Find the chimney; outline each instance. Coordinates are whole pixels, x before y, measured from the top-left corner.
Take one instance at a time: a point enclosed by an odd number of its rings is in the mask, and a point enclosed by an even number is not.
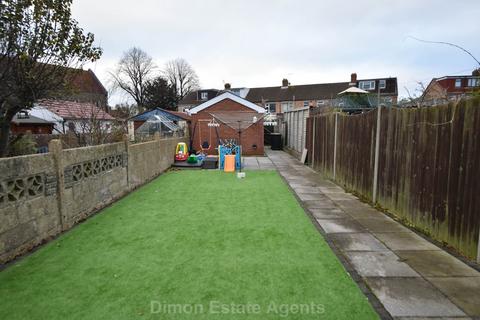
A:
[[[284,78],[282,81],[282,87],[286,88],[287,86],[288,88],[289,84],[288,79]]]
[[[224,87],[225,89],[226,90],[230,90],[231,88],[231,84],[229,83],[225,83]]]
[[[356,73],[352,73],[351,75],[351,79],[349,85],[350,86],[355,86],[357,81],[357,75]]]

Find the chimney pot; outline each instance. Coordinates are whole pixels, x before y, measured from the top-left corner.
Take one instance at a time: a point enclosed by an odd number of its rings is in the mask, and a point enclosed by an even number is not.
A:
[[[356,83],[357,79],[357,75],[356,73],[352,73],[351,76],[351,81],[349,82],[353,83]]]
[[[288,79],[284,78],[282,81],[282,87],[288,87],[289,85]]]
[[[231,88],[231,84],[229,83],[225,83],[224,87],[225,89],[226,90],[230,90]]]

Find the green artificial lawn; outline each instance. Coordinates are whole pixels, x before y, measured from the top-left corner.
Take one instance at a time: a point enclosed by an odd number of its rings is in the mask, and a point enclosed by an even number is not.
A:
[[[237,179],[235,175],[216,171],[171,171],[129,195],[27,257],[0,272],[0,319],[280,319],[378,319],[377,315],[306,215],[276,171],[249,171],[245,179]]]

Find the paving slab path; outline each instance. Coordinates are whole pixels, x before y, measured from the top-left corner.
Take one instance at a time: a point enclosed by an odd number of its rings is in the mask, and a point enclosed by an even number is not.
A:
[[[354,279],[360,277],[357,282],[361,288],[366,285],[364,292],[372,292],[376,298],[370,300],[382,318],[407,319],[480,319],[480,272],[381,212],[364,203],[332,182],[324,179],[320,175],[285,152],[267,150],[267,156],[295,193],[302,205],[319,227],[327,241]],[[379,301],[382,306],[375,306]]]

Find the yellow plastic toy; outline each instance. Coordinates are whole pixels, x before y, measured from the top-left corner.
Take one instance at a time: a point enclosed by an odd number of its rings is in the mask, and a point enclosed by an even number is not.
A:
[[[175,154],[175,160],[178,161],[185,161],[187,160],[189,155],[188,152],[188,148],[186,144],[187,143],[181,142],[177,144]]]

